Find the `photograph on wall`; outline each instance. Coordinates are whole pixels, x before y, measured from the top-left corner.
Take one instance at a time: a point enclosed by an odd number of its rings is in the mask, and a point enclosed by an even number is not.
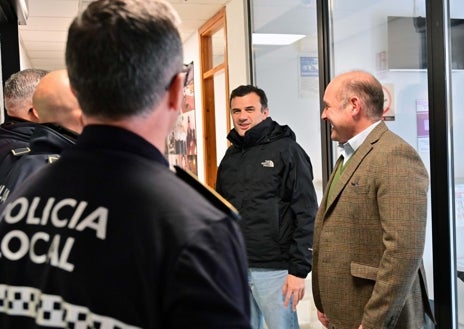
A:
[[[196,130],[195,111],[194,84],[194,67],[193,62],[185,66],[186,72],[186,80],[183,92],[183,100],[182,109],[174,128],[171,132],[166,141],[166,157],[168,160],[171,167],[176,165],[190,172],[197,176],[197,139]]]

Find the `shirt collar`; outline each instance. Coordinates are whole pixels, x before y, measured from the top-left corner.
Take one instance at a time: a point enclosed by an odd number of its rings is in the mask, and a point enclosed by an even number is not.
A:
[[[344,159],[344,164],[346,164],[349,159],[359,147],[365,140],[370,133],[381,121],[381,120],[378,121],[372,124],[364,130],[347,141],[347,142],[343,144],[339,143],[337,147],[339,155],[343,155]]]

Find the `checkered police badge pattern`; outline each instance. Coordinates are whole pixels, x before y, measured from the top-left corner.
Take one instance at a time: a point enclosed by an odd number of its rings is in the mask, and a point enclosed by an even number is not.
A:
[[[95,314],[85,307],[67,303],[59,296],[55,295],[43,294],[40,290],[30,287],[16,286],[12,286],[0,284],[0,313],[8,314],[10,316],[22,316],[34,318],[36,323],[40,325],[59,328],[80,329],[140,329],[140,328],[128,325],[112,318]]]

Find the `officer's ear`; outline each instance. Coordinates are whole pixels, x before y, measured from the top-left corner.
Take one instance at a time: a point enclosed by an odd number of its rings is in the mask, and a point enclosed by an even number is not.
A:
[[[167,89],[168,95],[168,105],[170,109],[179,110],[181,109],[183,100],[183,92],[184,82],[186,77],[186,73],[185,72],[181,72],[177,74],[176,74],[171,81],[171,82]]]
[[[70,88],[73,95],[77,98],[77,94],[74,88],[70,85]]]
[[[31,107],[28,111],[29,121],[34,122],[40,122],[38,113],[34,107]]]

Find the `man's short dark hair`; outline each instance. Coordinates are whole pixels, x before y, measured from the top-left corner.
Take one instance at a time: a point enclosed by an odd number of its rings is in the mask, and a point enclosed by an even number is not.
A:
[[[71,84],[75,91],[82,109],[85,114],[102,118],[119,119],[129,116],[146,113],[155,107],[161,100],[174,75],[182,70],[183,58],[182,43],[178,29],[179,20],[177,14],[167,2],[154,0],[147,1],[131,0],[97,0],[89,5],[72,23],[69,29],[66,50],[66,62]]]
[[[240,86],[234,89],[231,93],[229,101],[229,105],[231,105],[232,99],[236,97],[242,97],[251,93],[255,93],[259,96],[261,105],[262,105],[262,110],[268,108],[268,102],[267,97],[264,91],[264,90],[252,85],[240,85]]]

